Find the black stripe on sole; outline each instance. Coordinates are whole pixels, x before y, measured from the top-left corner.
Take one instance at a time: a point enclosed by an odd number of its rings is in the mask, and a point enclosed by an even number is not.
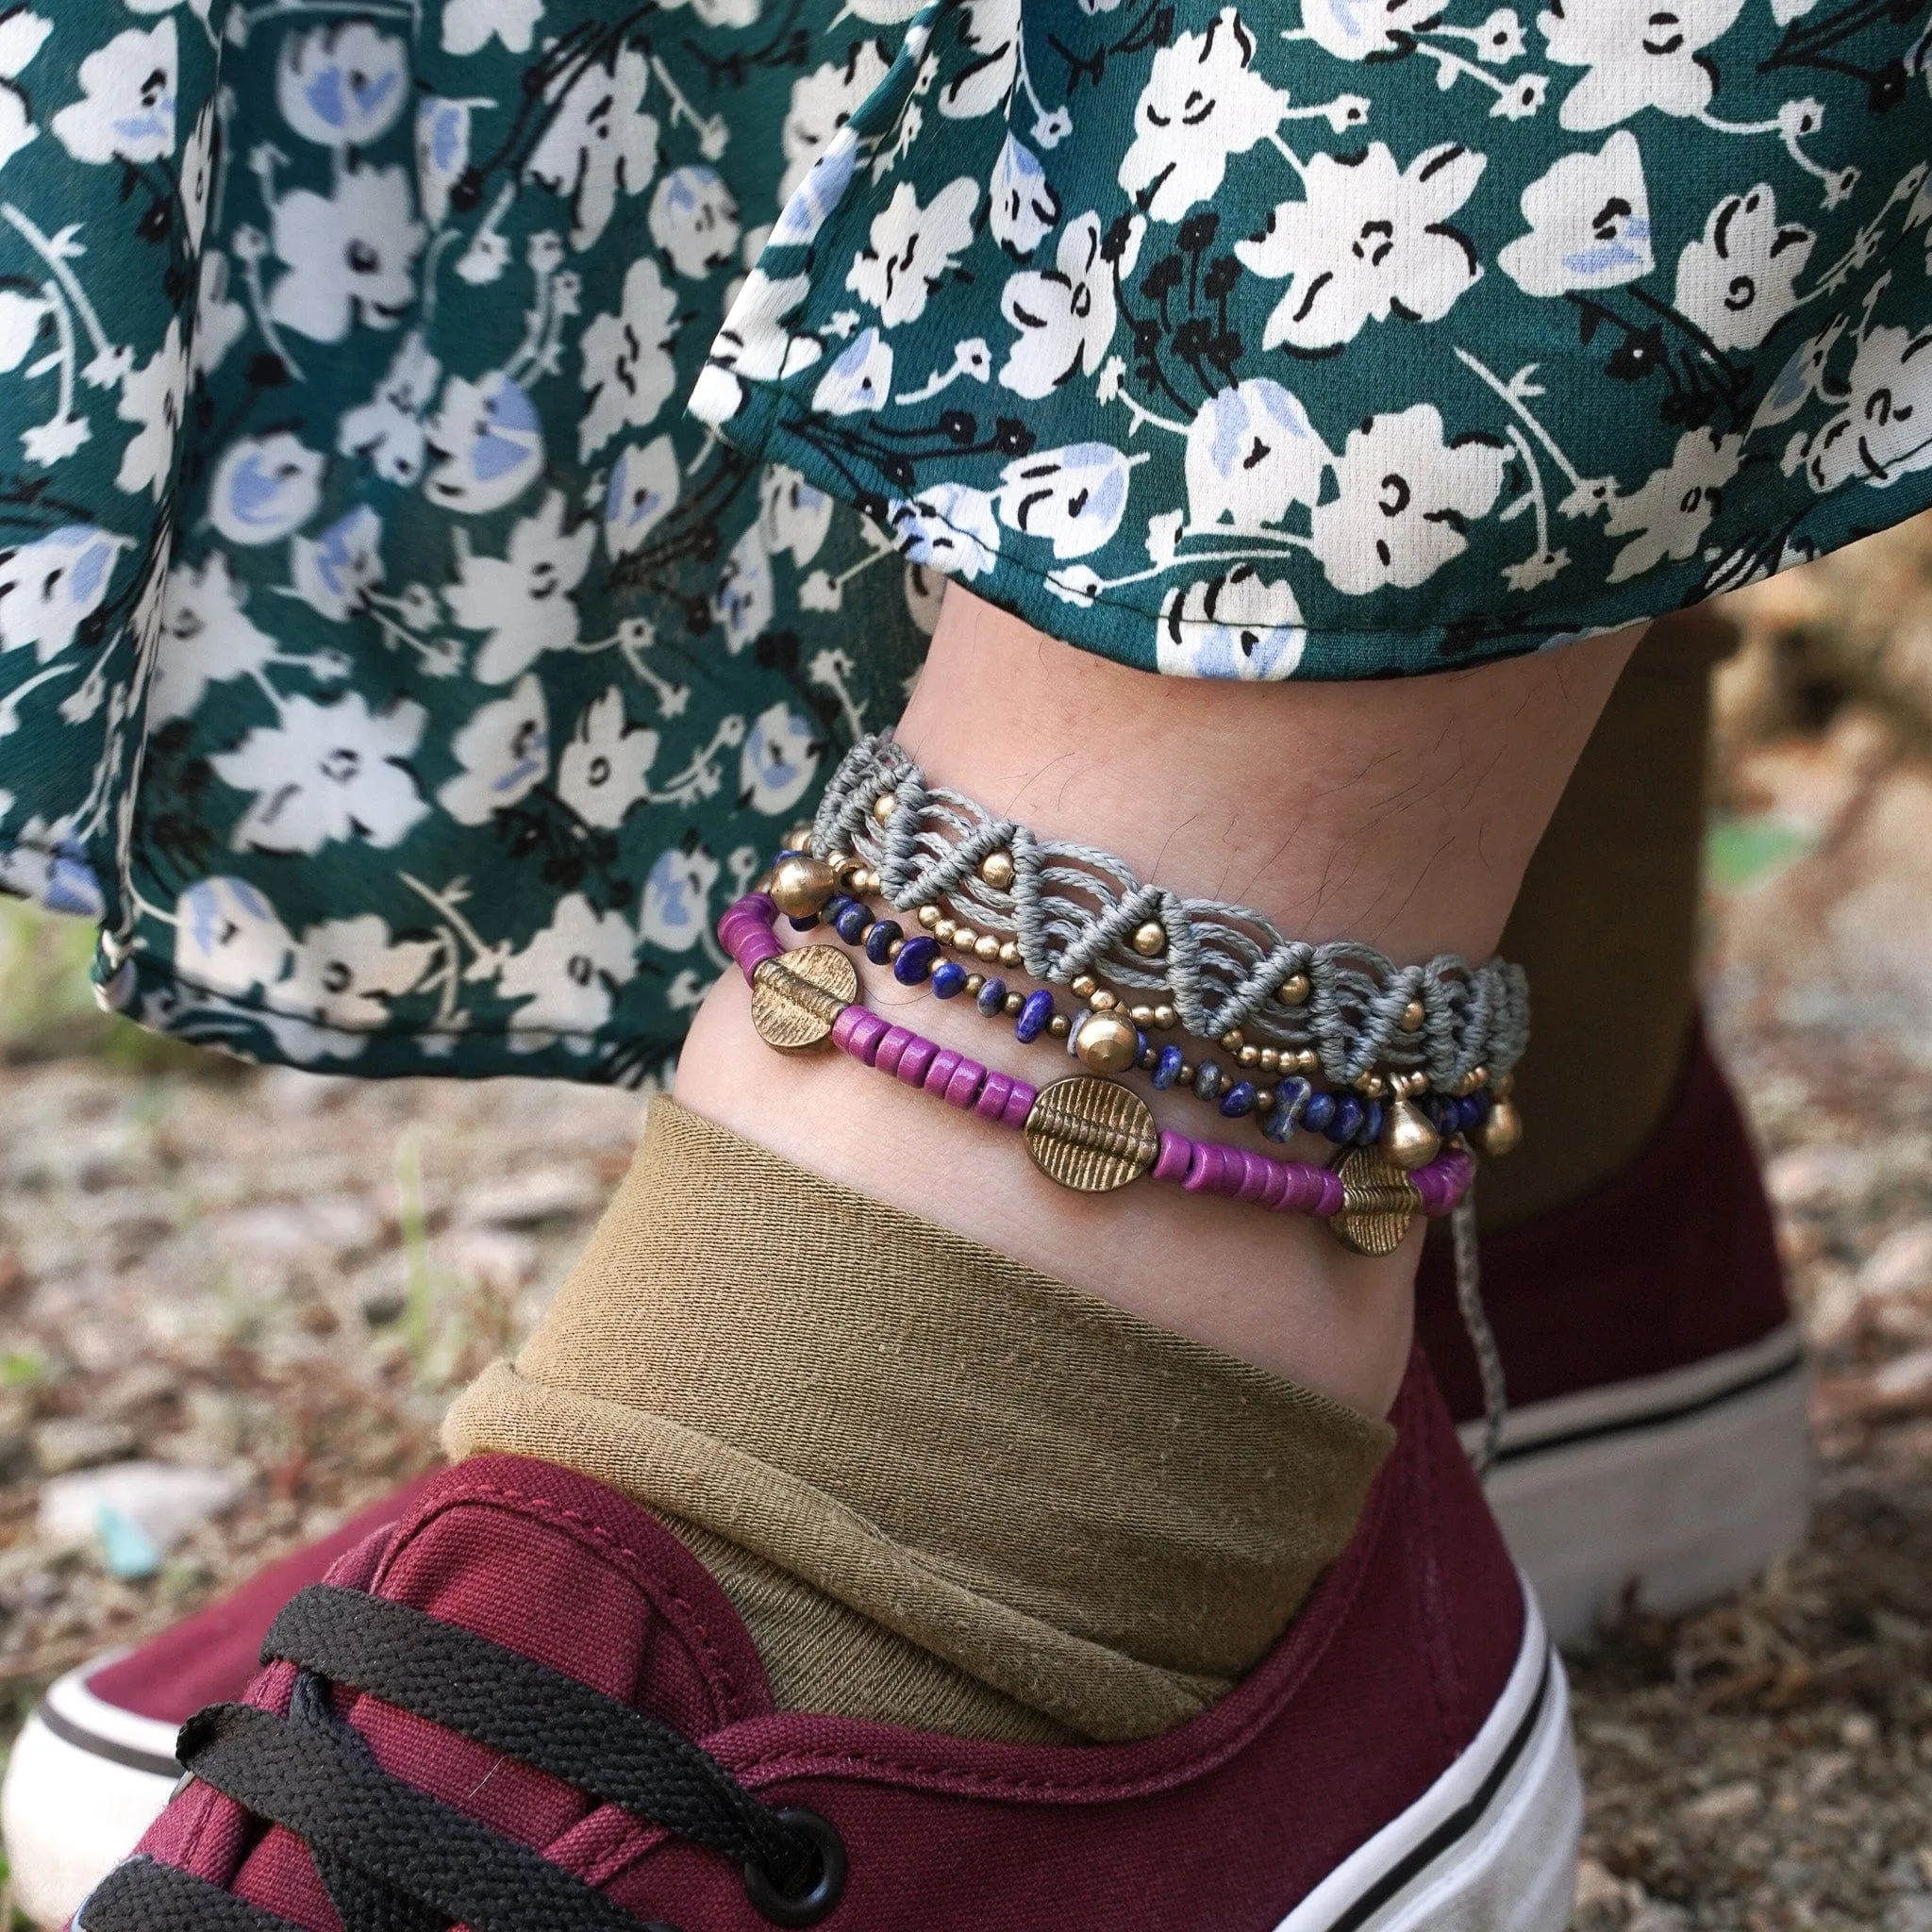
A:
[[[172,1783],[180,1778],[183,1768],[175,1757],[155,1753],[90,1732],[60,1713],[50,1701],[40,1706],[37,1714],[48,1732],[71,1747],[126,1768],[166,1778]]]

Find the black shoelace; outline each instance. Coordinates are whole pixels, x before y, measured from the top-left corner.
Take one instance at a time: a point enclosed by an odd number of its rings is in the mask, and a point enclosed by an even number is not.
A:
[[[291,1661],[301,1671],[288,1719],[237,1703],[210,1706],[183,1726],[176,1752],[187,1770],[262,1820],[282,1825],[303,1840],[346,1932],[444,1932],[456,1923],[485,1932],[675,1932],[641,1924],[559,1865],[387,1773],[332,1702],[332,1686],[346,1685],[479,1742],[742,1866],[751,1903],[774,1924],[809,1925],[831,1909],[842,1890],[845,1857],[835,1831],[813,1813],[767,1807],[703,1749],[672,1727],[466,1629],[363,1592],[324,1585],[306,1590],[286,1607],[263,1642],[263,1660]],[[146,1858],[123,1865],[92,1893],[76,1922],[87,1932],[301,1932],[290,1921],[188,1874]]]

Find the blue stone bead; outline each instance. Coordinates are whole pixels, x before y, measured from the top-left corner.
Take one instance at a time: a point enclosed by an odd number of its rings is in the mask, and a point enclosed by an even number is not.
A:
[[[1285,1142],[1292,1137],[1313,1092],[1312,1085],[1303,1077],[1288,1077],[1279,1082],[1276,1089],[1276,1105],[1262,1124],[1262,1132],[1271,1141]]]
[[[1465,1130],[1478,1127],[1485,1123],[1491,1109],[1491,1097],[1485,1091],[1464,1097],[1459,1104]]]
[[[1042,988],[1028,995],[1016,1020],[1015,1032],[1017,1039],[1024,1043],[1035,1041],[1046,1027],[1054,1013],[1053,993]]]
[[[1221,1099],[1220,1111],[1223,1116],[1231,1119],[1243,1117],[1254,1109],[1257,1090],[1253,1083],[1245,1079],[1236,1081]]]
[[[1336,1111],[1336,1100],[1332,1094],[1317,1091],[1310,1094],[1305,1105],[1302,1124],[1312,1132],[1326,1132],[1334,1119]]]
[[[857,901],[848,901],[839,911],[836,918],[836,928],[841,938],[849,944],[858,945],[864,941],[874,923],[873,916],[868,908]]]
[[[939,942],[927,935],[918,934],[907,940],[892,966],[893,976],[901,983],[909,986],[921,985],[930,976],[941,954]]]
[[[1357,1138],[1361,1145],[1372,1145],[1379,1140],[1384,1121],[1384,1108],[1382,1102],[1371,1100],[1365,1105],[1363,1120]]]
[[[802,932],[811,931],[821,924],[820,915],[810,915],[804,917],[788,917],[788,923],[792,929]]]
[[[1144,1030],[1137,1029],[1136,1039],[1137,1042],[1135,1064],[1137,1068],[1144,1068],[1151,1064],[1155,1056],[1155,1049]]]
[[[954,960],[943,960],[931,971],[931,990],[935,997],[943,1000],[950,1000],[965,990],[968,974],[965,968]]]
[[[1217,1063],[1205,1060],[1197,1072],[1193,1084],[1193,1090],[1197,1097],[1210,1103],[1219,1097],[1226,1084],[1226,1075]]]
[[[1162,1046],[1157,1054],[1151,1077],[1151,1084],[1158,1090],[1165,1091],[1174,1087],[1178,1079],[1185,1057],[1180,1047],[1170,1043]]]
[[[894,921],[889,919],[877,922],[871,929],[865,940],[865,954],[870,962],[879,965],[888,964],[891,946],[903,937],[903,928]]]
[[[977,1008],[982,1015],[990,1018],[998,1016],[1002,1012],[1008,990],[1004,981],[995,977],[985,980],[976,997]]]
[[[1353,1094],[1344,1094],[1337,1100],[1333,1118],[1325,1130],[1327,1138],[1337,1145],[1346,1144],[1354,1139],[1361,1124],[1363,1114],[1361,1102]]]

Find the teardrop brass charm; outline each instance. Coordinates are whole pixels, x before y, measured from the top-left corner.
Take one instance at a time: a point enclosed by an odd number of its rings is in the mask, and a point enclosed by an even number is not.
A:
[[[1135,1092],[1115,1081],[1092,1075],[1074,1075],[1057,1081],[1039,1093],[1024,1129],[1030,1156],[1049,1179],[1076,1191],[1093,1193],[1110,1191],[1125,1186],[1148,1173],[1159,1153],[1159,1137],[1151,1111]]]
[[[1338,1170],[1344,1189],[1344,1206],[1328,1223],[1331,1233],[1342,1246],[1363,1256],[1384,1257],[1396,1251],[1423,1206],[1421,1195],[1403,1172],[1389,1163],[1375,1148],[1363,1147],[1353,1150],[1341,1162]]]
[[[767,1044],[786,1053],[807,1052],[828,1040],[841,1011],[859,998],[858,974],[851,956],[836,946],[816,945],[791,950],[762,962],[755,972],[752,989],[752,1016],[756,1031]]]

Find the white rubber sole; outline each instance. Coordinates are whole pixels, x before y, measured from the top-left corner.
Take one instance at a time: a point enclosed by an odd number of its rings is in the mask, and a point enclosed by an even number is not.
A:
[[[1556,1642],[1577,1643],[1630,1605],[1670,1614],[1741,1586],[1803,1540],[1809,1512],[1812,1469],[1807,1413],[1808,1380],[1802,1339],[1790,1324],[1756,1343],[1675,1372],[1603,1388],[1511,1412],[1485,1491],[1515,1557],[1532,1581]],[[1463,1434],[1473,1447],[1481,1428],[1473,1424]]]
[[[1527,1597],[1523,1647],[1505,1690],[1475,1739],[1424,1796],[1353,1854],[1281,1922],[1275,1932],[1563,1932],[1572,1915],[1584,1799],[1571,1738],[1566,1679],[1533,1597]]]
[[[0,1794],[0,1832],[4,1832],[17,1907],[39,1927],[61,1927],[105,1874],[126,1857],[165,1805],[181,1774],[174,1758],[175,1726],[121,1709],[92,1695],[83,1680],[109,1661],[100,1657],[58,1680],[20,1733],[9,1757]]]

